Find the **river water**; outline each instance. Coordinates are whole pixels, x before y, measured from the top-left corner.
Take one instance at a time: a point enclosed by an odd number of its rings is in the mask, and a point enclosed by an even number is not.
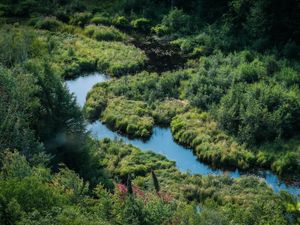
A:
[[[123,140],[125,143],[133,145],[144,151],[152,151],[165,156],[170,160],[175,161],[178,169],[183,172],[187,172],[191,174],[201,174],[205,175],[212,174],[218,175],[225,174],[233,178],[237,178],[242,175],[238,170],[234,171],[224,171],[210,168],[207,164],[198,161],[196,157],[191,150],[177,144],[173,139],[170,128],[164,128],[156,127],[153,129],[153,133],[150,139],[146,141],[144,141],[137,139],[130,139],[117,133],[112,131],[99,121],[87,125],[87,128],[91,133],[93,137],[100,140],[104,138]],[[66,81],[66,84],[69,89],[75,96],[80,107],[83,107],[88,92],[96,83],[108,81],[110,77],[97,73],[93,73],[88,75],[82,76],[74,80]],[[256,175],[264,179],[268,185],[272,187],[276,192],[283,190],[295,195],[300,195],[300,187],[289,185],[279,180],[278,176],[269,171],[259,171]]]

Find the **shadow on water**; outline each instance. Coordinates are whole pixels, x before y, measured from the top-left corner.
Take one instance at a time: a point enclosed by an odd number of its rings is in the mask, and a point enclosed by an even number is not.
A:
[[[120,140],[126,143],[137,147],[144,151],[152,151],[165,156],[170,160],[175,161],[178,169],[183,172],[188,172],[191,174],[199,174],[206,175],[211,174],[218,175],[225,174],[233,178],[237,178],[243,175],[239,170],[233,171],[225,171],[217,169],[211,169],[208,165],[197,160],[196,156],[192,152],[191,150],[177,144],[173,139],[170,128],[166,128],[154,127],[153,134],[147,142],[137,139],[130,139],[117,133],[112,131],[99,121],[87,125],[87,130],[89,130],[94,138],[99,140],[105,138]],[[70,91],[76,96],[78,104],[83,107],[87,93],[96,83],[108,81],[110,77],[97,73],[86,76],[80,77],[74,80],[66,81],[66,84]],[[247,175],[255,175],[265,179],[266,183],[270,186],[277,192],[281,190],[284,190],[292,194],[300,195],[300,187],[298,186],[287,185],[286,183],[280,181],[278,177],[270,171],[258,171],[260,172],[249,174]]]

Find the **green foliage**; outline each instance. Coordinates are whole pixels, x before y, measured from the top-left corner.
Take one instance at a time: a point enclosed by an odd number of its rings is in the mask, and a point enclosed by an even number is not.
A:
[[[97,41],[92,40],[86,37],[70,34],[53,33],[30,30],[26,32],[24,28],[16,28],[8,27],[5,35],[1,36],[0,41],[0,46],[1,50],[0,57],[1,61],[4,65],[9,66],[25,61],[29,58],[41,57],[46,58],[48,62],[52,64],[59,73],[66,77],[72,77],[78,75],[79,73],[98,70],[99,71],[108,73],[112,75],[118,76],[139,70],[143,65],[146,58],[145,54],[140,50],[132,46],[117,42]],[[92,25],[92,34],[95,38],[106,39],[110,38],[115,39],[125,38],[126,36],[113,28],[100,27],[94,30]]]
[[[51,59],[55,66],[59,69],[62,76],[69,77],[73,77],[84,72],[94,71],[105,72],[114,76],[119,76],[139,70],[143,65],[146,58],[144,53],[133,46],[124,44],[119,42],[95,41],[85,37],[67,34],[49,34],[45,33],[45,38],[50,38],[54,43],[55,48],[53,50]],[[112,36],[99,28],[99,38],[112,38]],[[116,39],[119,33],[117,31],[116,36],[113,34]],[[97,28],[93,35],[97,35]],[[113,29],[108,28],[110,33]]]
[[[277,173],[281,175],[293,174],[295,172],[300,171],[299,163],[300,157],[300,146],[299,139],[297,136],[288,140],[279,140],[272,142],[266,143],[262,145],[257,148],[257,159],[258,163],[265,167],[270,167]]]
[[[190,16],[186,15],[183,11],[176,8],[172,10],[162,19],[162,26],[165,27],[168,32],[168,34],[187,34],[191,33],[192,29],[192,22]]]
[[[179,72],[175,74],[171,73],[167,73],[162,76],[158,76],[157,74],[150,74],[145,72],[135,76],[119,78],[119,80],[106,82],[105,84],[101,84],[95,85],[88,95],[84,110],[87,117],[91,120],[95,120],[101,117],[101,120],[107,123],[112,128],[134,137],[149,138],[154,123],[161,125],[168,125],[173,117],[178,113],[185,112],[189,103],[175,99],[179,94],[178,88],[182,80],[186,78],[186,74],[183,72]]]
[[[106,16],[102,15],[97,15],[93,17],[90,21],[92,23],[98,25],[111,25],[112,22],[111,19]]]
[[[126,39],[126,35],[115,28],[113,27],[102,26],[88,25],[90,26],[86,26],[84,30],[85,35],[98,41],[123,41]]]
[[[152,113],[152,115],[156,123],[160,125],[166,126],[170,125],[172,118],[179,114],[184,113],[186,110],[187,112],[188,104],[187,102],[186,102],[174,99],[169,99],[155,104],[155,109]]]
[[[128,76],[95,86],[89,94],[85,109],[86,115],[91,119],[101,118],[117,130],[139,137],[149,137],[154,124],[167,125],[172,121],[171,126],[174,137],[178,142],[191,147],[199,158],[216,166],[247,168],[258,166],[270,168],[280,175],[299,173],[299,118],[300,114],[299,91],[299,26],[297,26],[299,6],[295,0],[281,1],[218,0],[213,2],[206,0],[164,1],[138,0],[106,1],[77,1],[3,0],[0,5],[1,24],[15,22],[14,26],[2,26],[0,40],[0,150],[1,154],[0,187],[0,224],[146,224],[252,224],[256,225],[275,224],[299,224],[299,202],[285,193],[276,194],[260,179],[247,176],[234,180],[224,176],[192,176],[178,172],[173,161],[150,152],[142,152],[136,148],[117,141],[104,140],[98,143],[90,139],[85,132],[84,120],[74,98],[61,83],[61,78],[74,77],[82,73],[96,70],[118,77],[122,75],[139,71],[146,61],[145,53],[134,47],[120,42],[129,40],[127,36],[115,28],[102,25],[114,25],[127,31],[130,26],[141,35],[151,31],[162,39],[171,40],[189,57],[193,57],[188,69],[160,74],[146,72],[133,76]],[[113,183],[125,183],[128,176],[132,177],[129,187],[113,190]],[[265,52],[265,55],[246,51],[230,53],[245,48]],[[64,166],[58,169],[60,161],[80,173],[83,177]],[[40,31],[18,25],[20,21],[29,24]],[[56,173],[52,173],[46,164],[50,164]],[[279,60],[278,57],[286,57],[293,60]],[[270,48],[274,55],[267,55]],[[225,53],[212,50],[222,49]],[[200,112],[199,108],[210,112]],[[32,17],[28,23],[26,17]]]
[[[97,161],[105,166],[117,180],[127,178],[128,174],[133,175],[133,194],[129,195],[126,188],[122,190],[116,189],[112,194],[99,185],[92,190],[96,197],[90,195],[86,185],[74,172],[67,169],[62,169],[57,173],[52,175],[46,167],[31,167],[21,155],[16,152],[12,153],[6,152],[0,164],[5,166],[1,168],[0,191],[0,218],[1,224],[15,223],[20,224],[50,224],[54,222],[60,224],[150,224],[169,224],[171,221],[176,224],[213,224],[217,222],[223,224],[246,224],[254,222],[259,225],[267,223],[280,224],[296,221],[298,213],[292,210],[297,206],[297,201],[288,194],[277,195],[262,181],[254,177],[244,177],[234,180],[225,176],[192,176],[180,173],[175,168],[175,162],[168,161],[165,157],[149,152],[143,152],[132,146],[119,142],[106,139],[99,143],[95,154],[101,156],[101,161]],[[159,194],[154,194],[154,187],[151,173],[154,169],[161,188]],[[16,177],[14,171],[29,171]],[[142,182],[142,188],[135,185]],[[194,200],[196,205],[187,203]],[[9,165],[19,165],[18,168]],[[261,219],[257,220],[257,214]]]
[[[100,142],[100,147],[99,145],[100,152],[104,152],[102,157],[103,163],[113,176],[116,176],[120,179],[127,180],[127,177],[130,173],[134,178],[138,176],[145,176],[146,174],[150,174],[152,170],[171,169],[175,166],[175,162],[166,160],[164,156],[160,155],[150,152],[142,152],[138,149],[130,145],[127,145],[121,142],[115,142],[108,139],[104,139],[104,140]]]
[[[59,29],[62,25],[62,23],[55,18],[53,17],[44,17],[46,18],[39,19],[35,24],[35,28],[40,29],[42,29],[52,31],[58,31]]]
[[[285,202],[295,207],[298,204],[292,199],[274,194],[272,190],[266,186],[265,182],[255,177],[244,176],[238,179],[232,179],[226,176],[192,176],[180,173],[174,168],[174,164],[163,157],[153,153],[139,151],[135,147],[118,142],[112,141],[106,139],[100,142],[99,155],[102,150],[105,156],[104,161],[108,168],[117,179],[126,180],[129,173],[133,175],[133,185],[138,185],[144,190],[155,190],[151,171],[153,167],[160,184],[160,193],[170,193],[174,199],[171,203],[176,203],[179,210],[177,210],[174,217],[169,218],[174,220],[178,224],[214,224],[218,222],[222,224],[263,224],[271,221],[276,224],[284,224],[286,220],[282,214],[285,210]],[[168,205],[156,202],[153,206],[149,199],[145,207],[150,209],[145,215],[141,210],[141,206],[136,206],[136,211],[130,213],[130,217],[122,217],[124,221],[135,218],[133,215],[138,212],[147,220],[148,214],[153,221],[157,221],[170,213],[165,207],[172,209],[172,205]],[[198,214],[195,205],[186,205],[185,200],[201,203],[197,208],[201,211]],[[295,220],[296,215],[291,215],[290,221]],[[130,204],[139,204],[131,199]],[[257,220],[256,215],[260,215],[261,220]],[[122,203],[121,207],[128,207]],[[152,224],[150,220],[145,224]],[[179,203],[176,199],[181,199]],[[160,210],[157,210],[158,205]],[[130,201],[128,199],[124,202]],[[154,217],[149,215],[156,215]],[[132,210],[132,208],[126,210]]]
[[[214,44],[213,43],[212,37],[208,34],[204,32],[194,36],[190,36],[179,38],[171,42],[171,43],[180,47],[180,48],[183,53],[188,54],[195,57],[203,55],[207,55],[211,53]],[[200,51],[201,48],[201,53]]]
[[[149,19],[145,18],[140,18],[136,19],[132,21],[131,22],[131,26],[136,29],[140,31],[147,32],[151,27],[151,21]]]
[[[125,28],[129,27],[130,23],[129,25],[129,22],[126,17],[122,16],[117,16],[117,17],[113,19],[113,24],[118,27]]]
[[[0,101],[0,130],[1,134],[0,139],[0,149],[3,150],[7,148],[18,149],[22,151],[27,157],[32,157],[36,153],[40,152],[43,148],[39,141],[35,136],[33,131],[30,126],[32,117],[32,113],[38,110],[39,106],[38,99],[34,96],[38,91],[37,87],[33,83],[33,77],[27,74],[20,75],[13,77],[10,71],[0,67],[0,86],[1,90]]]
[[[152,33],[153,32],[160,37],[161,37],[168,34],[168,28],[166,26],[162,25],[156,25],[156,26],[151,28]]]
[[[222,128],[235,135],[243,142],[252,143],[259,143],[268,140],[275,140],[273,138],[288,137],[297,132],[300,123],[299,120],[300,107],[298,91],[294,90],[288,90],[280,85],[261,82],[250,86],[236,86],[231,89],[226,96],[222,99],[220,108],[218,112],[218,120]]]
[[[222,165],[226,167],[234,167],[236,166],[242,169],[250,168],[253,165],[255,158],[254,154],[248,151],[219,129],[216,122],[212,120],[212,119],[208,113],[202,113],[195,111],[191,111],[184,114],[176,116],[172,121],[171,126],[172,132],[175,140],[180,143],[187,146],[192,147],[198,157],[202,160],[210,163],[214,166]]]
[[[146,138],[150,137],[154,123],[153,119],[152,119],[150,111],[145,103],[138,101],[128,100],[124,98],[115,98],[108,102],[106,109],[103,112],[101,116],[101,120],[113,129],[127,134],[132,137],[137,137]]]
[[[46,62],[49,51],[53,51],[53,47],[50,40],[48,44],[34,33],[16,28],[7,30],[6,36],[2,36],[0,48],[5,49],[14,49],[14,46],[19,45],[22,51],[10,52],[8,51],[2,52],[0,71],[0,87],[1,91],[0,100],[0,133],[0,151],[7,149],[15,149],[21,152],[33,164],[49,163],[49,158],[48,154],[52,154],[51,164],[55,166],[62,161],[71,168],[83,173],[88,177],[92,174],[90,168],[92,164],[90,152],[92,147],[89,143],[85,130],[83,117],[73,97],[62,83],[57,68],[50,63]],[[93,170],[93,177],[102,173],[101,169]],[[4,69],[3,65],[9,67]],[[90,162],[84,166],[84,163]],[[10,58],[9,62],[6,58]]]
[[[83,27],[90,22],[91,18],[92,18],[92,14],[88,12],[82,12],[78,13],[75,13],[72,17],[70,21],[70,24],[78,26]]]
[[[152,112],[148,115],[153,118],[156,124],[166,126],[170,123],[173,117],[186,112],[192,106],[206,110],[211,110],[213,117],[209,123],[199,124],[195,121],[190,124],[197,124],[201,127],[187,126],[185,133],[178,133],[178,139],[183,140],[183,144],[192,146],[199,158],[216,166],[249,168],[257,164],[272,169],[278,173],[283,174],[296,168],[297,161],[292,161],[290,156],[276,166],[270,166],[275,162],[272,158],[271,163],[265,164],[259,161],[256,155],[256,146],[253,150],[247,149],[242,145],[252,146],[276,138],[290,137],[297,133],[298,98],[299,92],[296,66],[292,66],[285,61],[276,60],[273,56],[265,56],[248,51],[225,55],[219,52],[211,56],[203,57],[190,69],[169,73],[163,73],[160,77],[155,74],[143,73],[130,77],[124,77],[119,80],[110,81],[104,84],[96,85],[88,95],[85,109],[88,119],[98,119],[109,103],[115,98],[120,96],[130,100],[143,101]],[[196,151],[198,144],[193,144],[194,137],[198,135],[201,141],[205,132],[201,129],[210,124],[214,126],[207,143]],[[222,139],[214,138],[215,132],[225,136],[226,141],[223,148]],[[236,89],[241,91],[234,95],[230,94]],[[227,135],[217,126],[228,132]],[[232,135],[238,138],[234,142]],[[278,156],[284,153],[277,151]],[[255,108],[252,104],[259,104]],[[257,102],[252,100],[257,98]],[[209,128],[204,128],[209,132]],[[199,128],[199,132],[194,131]]]

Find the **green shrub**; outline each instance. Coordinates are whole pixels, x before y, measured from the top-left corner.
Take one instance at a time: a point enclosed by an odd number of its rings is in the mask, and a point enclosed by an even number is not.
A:
[[[197,35],[195,35],[184,37],[179,38],[171,42],[173,44],[179,46],[182,51],[186,54],[188,54],[194,57],[200,56],[203,55],[208,55],[212,53],[213,48],[212,37],[206,33],[204,32]]]
[[[287,140],[277,140],[272,142],[266,143],[255,148],[255,150],[257,153],[257,162],[261,165],[266,168],[270,168],[278,174],[281,175],[290,175],[297,174],[300,170],[300,163],[299,165],[300,157],[300,140],[298,136],[297,136]]]
[[[192,26],[191,17],[185,14],[183,11],[176,8],[171,10],[170,10],[168,14],[164,16],[163,20],[162,21],[162,26],[165,27],[169,34],[188,34],[192,32]]]
[[[256,144],[265,141],[270,141],[282,137],[291,137],[299,129],[300,123],[299,117],[300,115],[300,111],[299,92],[297,91],[287,89],[278,84],[268,84],[264,82],[262,82],[249,86],[241,85],[235,86],[229,91],[227,95],[222,98],[221,104],[218,113],[218,120],[221,127],[238,138],[241,142],[245,142],[250,145]]]
[[[113,24],[118,27],[125,28],[129,26],[129,21],[125,18],[127,17],[121,16],[119,16],[113,19]]]
[[[155,109],[152,113],[152,115],[154,119],[156,124],[159,124],[163,126],[167,126],[171,124],[170,123],[173,117],[186,111],[188,107],[188,103],[186,102],[174,99],[169,99],[162,102],[155,104]]]
[[[244,146],[240,145],[219,129],[216,122],[212,120],[211,116],[207,113],[203,113],[196,111],[189,111],[189,112],[177,115],[171,122],[171,128],[174,139],[179,143],[192,148],[199,159],[209,163],[216,167],[220,166],[233,168],[237,167],[243,169],[247,169],[254,165],[255,161],[255,156],[251,151],[246,150]]]
[[[299,45],[298,45],[294,42],[290,41],[286,43],[282,51],[282,53],[285,57],[293,59],[295,59],[299,58],[299,53],[300,49]]]
[[[42,37],[45,38],[49,36],[55,44],[55,48],[52,52],[51,62],[58,68],[63,77],[73,77],[83,72],[94,71],[104,72],[113,76],[121,76],[128,73],[132,73],[140,69],[143,65],[146,58],[145,54],[141,51],[133,46],[124,44],[120,42],[97,41],[83,36],[79,36],[68,34],[43,34]]]
[[[237,78],[241,81],[243,81],[249,83],[257,82],[258,81],[265,77],[267,74],[266,68],[264,64],[260,61],[259,60],[255,60],[250,63],[249,64],[245,63],[239,65],[236,70],[237,76]]]
[[[119,131],[128,135],[131,137],[147,138],[151,136],[153,125],[154,127],[154,121],[151,116],[151,112],[145,103],[138,101],[128,100],[124,98],[120,97],[121,98],[114,98],[109,100],[106,108],[103,112],[101,116],[101,120],[113,129]]]
[[[52,31],[59,31],[63,24],[54,17],[43,17],[45,18],[38,19],[35,23],[34,27],[38,29],[42,29]]]
[[[166,26],[162,25],[158,24],[160,25],[156,25],[156,26],[151,28],[151,31],[160,37],[165,36],[167,33],[168,35],[168,28]]]
[[[88,25],[90,26],[86,26],[84,30],[85,35],[98,41],[122,41],[126,39],[126,35],[115,28],[113,27],[102,26]]]
[[[279,71],[274,74],[274,78],[279,82],[289,88],[290,87],[296,86],[300,87],[300,79],[299,72],[298,72],[294,69],[293,68],[284,66],[285,67],[281,67]]]
[[[93,17],[90,21],[92,23],[98,25],[111,25],[112,21],[111,20],[108,16],[97,15]]]
[[[92,19],[92,14],[88,12],[81,12],[79,13],[75,13],[71,18],[70,22],[73,26],[74,25],[78,26],[83,27],[90,22],[91,17]]]
[[[143,18],[140,18],[136,19],[132,21],[131,22],[131,26],[136,29],[144,32],[149,31],[151,27],[151,21],[149,19]]]

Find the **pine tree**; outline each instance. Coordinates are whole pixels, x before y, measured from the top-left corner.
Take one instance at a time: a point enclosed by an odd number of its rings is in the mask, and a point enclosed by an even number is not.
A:
[[[128,174],[127,183],[127,189],[129,194],[133,194],[133,192],[131,178],[130,174]]]
[[[153,169],[151,172],[154,186],[157,193],[161,192],[160,191],[160,188],[158,180],[154,171]]]

